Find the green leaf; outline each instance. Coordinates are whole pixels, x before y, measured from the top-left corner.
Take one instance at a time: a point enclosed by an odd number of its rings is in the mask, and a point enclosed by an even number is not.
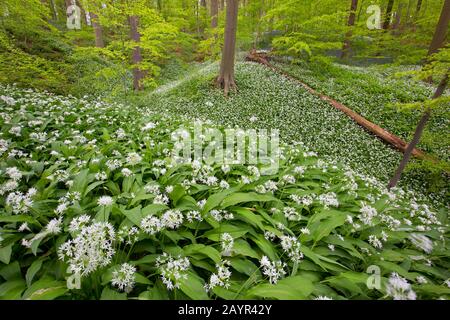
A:
[[[190,298],[194,300],[209,300],[209,298],[204,288],[204,284],[202,279],[198,276],[192,272],[189,272],[187,278],[185,279],[183,278],[178,281],[180,285],[180,289]]]
[[[22,292],[26,289],[26,285],[25,280],[21,279],[17,279],[13,280],[10,280],[0,285],[0,299],[7,300],[15,300],[20,299]]]
[[[22,277],[19,261],[15,261],[1,268],[0,269],[0,276],[1,276],[6,280],[21,279]]]
[[[242,239],[236,239],[233,246],[233,251],[235,254],[239,254],[245,256],[254,258],[259,260],[261,257],[255,250],[251,248],[250,244],[246,241]]]
[[[1,248],[0,249],[0,261],[5,264],[9,264],[12,252],[12,248],[13,244],[11,244],[5,247]]]
[[[240,203],[253,202],[262,202],[275,201],[279,202],[280,200],[272,196],[268,195],[263,195],[252,192],[248,193],[235,193],[228,196],[220,203],[221,208],[226,208]]]
[[[41,269],[43,261],[46,259],[41,258],[39,259],[34,261],[28,269],[26,275],[26,280],[27,286],[30,286],[34,277],[39,270]]]
[[[120,293],[111,289],[107,287],[105,287],[102,292],[100,300],[126,300],[127,298],[127,294],[125,293]]]
[[[193,244],[191,245],[185,246],[183,249],[186,256],[190,256],[194,254],[200,254],[210,258],[215,263],[219,263],[221,259],[221,255],[220,254],[217,250],[210,246],[206,246],[202,244]]]
[[[132,222],[137,226],[140,226],[142,218],[143,218],[141,211],[141,205],[130,210],[128,210],[120,208],[120,211]]]
[[[272,298],[282,300],[303,300],[308,298],[314,289],[313,283],[308,279],[301,276],[295,276],[282,279],[278,283],[274,285],[265,283],[256,286],[247,291],[247,295],[259,297],[264,298]]]

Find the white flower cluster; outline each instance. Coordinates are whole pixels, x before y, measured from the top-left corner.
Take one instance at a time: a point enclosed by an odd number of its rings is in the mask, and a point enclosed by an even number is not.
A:
[[[113,227],[110,223],[102,222],[96,222],[90,225],[84,225],[74,239],[67,241],[58,248],[58,255],[60,259],[69,263],[69,271],[82,276],[86,276],[101,267],[105,267],[110,263],[115,252],[113,245],[116,235]]]
[[[433,242],[426,236],[422,234],[412,233],[414,234],[409,235],[409,239],[414,246],[419,249],[429,254],[432,252],[433,248]]]
[[[230,220],[234,219],[234,214],[225,210],[219,210],[213,209],[215,210],[211,210],[209,213],[216,221],[220,222],[223,220]]]
[[[14,214],[19,214],[26,213],[30,210],[29,209],[33,204],[33,202],[31,198],[36,194],[37,190],[33,188],[30,188],[26,194],[23,193],[19,191],[13,192],[10,193],[6,198],[6,205],[9,206]]]
[[[111,281],[112,285],[119,288],[119,290],[124,291],[128,293],[131,292],[135,284],[135,277],[136,267],[128,263],[124,263],[120,266],[119,270],[113,271],[112,277],[113,275],[113,277]]]
[[[228,233],[222,233],[220,237],[222,253],[223,256],[230,256],[232,253],[233,248],[234,244],[234,238]]]
[[[262,268],[262,271],[264,275],[269,277],[269,282],[273,284],[276,284],[280,278],[284,277],[286,275],[286,271],[283,269],[288,266],[285,263],[281,261],[277,261],[271,262],[269,258],[267,256],[263,256],[260,261],[260,264]]]
[[[303,258],[303,254],[300,250],[301,246],[300,242],[294,237],[292,236],[282,236],[280,237],[281,241],[281,244],[282,248],[288,255],[290,259],[294,262],[298,262]]]
[[[296,209],[291,207],[287,207],[283,208],[283,213],[286,218],[290,221],[299,221],[301,220],[301,216],[300,213],[298,213]]]
[[[416,293],[412,290],[411,286],[406,279],[402,278],[398,274],[394,272],[389,278],[386,289],[387,294],[395,300],[416,300]]]
[[[164,252],[163,254],[158,257],[156,261],[156,266],[160,269],[161,277],[163,282],[169,290],[173,290],[175,288],[179,288],[179,279],[187,279],[187,273],[186,273],[190,266],[189,260],[185,257],[183,258],[179,256],[176,260],[170,255]]]
[[[156,216],[152,215],[147,216],[142,219],[140,226],[144,231],[144,232],[148,234],[153,235],[157,233],[166,228],[171,229],[176,229],[181,226],[184,220],[183,214],[178,210],[167,210],[160,218]]]
[[[206,283],[204,287],[207,292],[211,291],[213,288],[218,287],[223,287],[227,289],[229,288],[230,284],[230,278],[232,273],[231,272],[228,267],[231,263],[227,260],[225,260],[220,262],[220,263],[216,265],[217,272],[211,275],[208,283]]]
[[[330,207],[339,207],[339,202],[335,193],[334,192],[330,192],[328,193],[319,195],[317,198],[320,203],[326,208]]]

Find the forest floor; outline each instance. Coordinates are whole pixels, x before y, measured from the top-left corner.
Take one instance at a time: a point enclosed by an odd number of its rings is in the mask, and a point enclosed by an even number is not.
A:
[[[263,66],[247,62],[238,62],[236,73],[239,93],[225,98],[220,90],[216,89],[211,85],[218,70],[218,63],[198,65],[181,79],[167,83],[140,99],[136,104],[154,110],[164,110],[169,113],[210,120],[218,124],[233,127],[268,129],[279,129],[281,138],[286,142],[299,141],[328,161],[342,163],[366,175],[385,182],[391,177],[401,158],[401,153],[373,136],[358,125],[340,111],[335,109],[327,103],[312,95],[300,85],[274,72]],[[319,91],[336,99],[377,124],[408,141],[420,116],[420,112],[398,110],[394,107],[394,103],[420,101],[431,95],[433,91],[431,87],[411,81],[396,80],[389,77],[394,71],[365,70],[361,68],[336,65],[329,65],[325,68],[316,64],[294,65],[277,62],[277,67],[281,68]],[[437,204],[447,203],[448,184],[430,182],[429,173],[414,167],[419,161],[412,160],[412,169],[405,173],[401,186],[425,195]],[[448,117],[441,113],[433,117],[419,147],[442,160],[448,161],[448,138],[442,139],[442,133],[448,137]]]

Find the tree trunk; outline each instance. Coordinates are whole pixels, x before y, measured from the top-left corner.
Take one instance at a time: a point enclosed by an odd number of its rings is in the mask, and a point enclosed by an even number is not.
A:
[[[397,12],[395,14],[395,19],[394,23],[392,27],[393,30],[397,30],[399,28],[401,21],[401,16],[403,9],[403,3],[401,2],[400,1],[397,8]]]
[[[53,19],[55,21],[59,20],[58,19],[58,13],[54,0],[50,0],[50,5],[52,13]]]
[[[136,65],[142,62],[142,58],[141,49],[139,45],[140,39],[140,35],[138,31],[139,20],[137,16],[130,16],[129,18],[130,30],[130,34],[131,38],[135,43],[135,47],[133,48],[132,59],[132,64]],[[133,86],[135,91],[141,91],[143,88],[142,80],[145,75],[143,71],[138,68],[140,67],[135,67],[133,70]]]
[[[225,96],[227,96],[230,90],[236,91],[236,86],[234,76],[235,55],[236,43],[237,20],[238,14],[239,0],[227,0],[226,22],[224,40],[224,44],[222,53],[222,57],[219,76],[216,81],[218,86],[222,88],[224,91]]]
[[[225,8],[225,0],[220,0],[220,10],[224,10]]]
[[[390,24],[392,11],[394,3],[394,0],[389,0],[387,7],[385,19],[383,26],[383,29],[386,30],[388,29]]]
[[[91,12],[90,14],[91,20],[92,25],[93,25],[95,36],[95,43],[96,47],[100,48],[104,48],[103,32],[102,27],[99,22],[98,20],[98,16],[94,13]]]
[[[399,181],[404,170],[410,159],[413,150],[420,141],[422,135],[425,127],[431,115],[431,109],[427,108],[422,117],[419,123],[416,128],[413,139],[408,146],[405,152],[402,160],[396,172],[391,180],[388,185],[388,189],[395,187]],[[437,89],[432,99],[438,99],[443,93],[445,89],[448,82],[448,71],[442,80]]]
[[[445,41],[450,19],[450,0],[445,0],[441,13],[440,18],[438,23],[432,40],[429,48],[428,55],[429,56],[435,53],[444,46]]]
[[[358,0],[351,0],[351,4],[347,26],[352,27],[354,26],[356,17],[356,12],[358,4]],[[350,40],[352,33],[351,29],[346,34],[345,38],[342,51],[341,54],[341,58],[345,58],[348,54],[348,52],[350,48]]]
[[[217,28],[218,24],[218,14],[219,12],[218,3],[219,5],[218,0],[211,0],[211,18],[212,16],[211,24],[211,28]]]

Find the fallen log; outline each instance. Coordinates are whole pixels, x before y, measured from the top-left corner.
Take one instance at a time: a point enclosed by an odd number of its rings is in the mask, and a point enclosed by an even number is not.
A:
[[[268,67],[274,71],[300,84],[310,93],[317,96],[322,100],[327,102],[337,109],[341,111],[351,118],[354,121],[365,129],[402,152],[406,150],[408,143],[400,138],[368,120],[344,105],[329,97],[318,92],[303,82],[271,64],[268,60],[268,56],[264,54],[260,54],[253,49],[246,57],[246,61],[250,61],[259,63]],[[426,154],[420,149],[414,148],[412,153],[416,158],[429,160],[437,163],[437,160]]]

